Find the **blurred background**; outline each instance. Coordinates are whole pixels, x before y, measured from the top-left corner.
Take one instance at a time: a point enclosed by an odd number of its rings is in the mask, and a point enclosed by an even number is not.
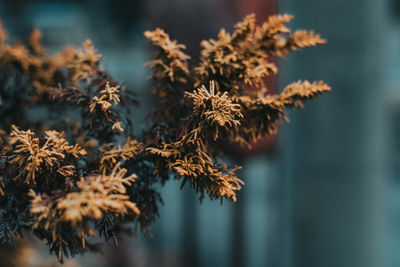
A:
[[[278,136],[259,145],[252,152],[236,151],[229,156],[233,162],[244,165],[240,175],[246,183],[235,204],[204,201],[201,205],[193,191],[186,187],[181,193],[178,182],[170,180],[162,190],[164,202],[158,221],[152,228],[153,237],[124,237],[116,249],[111,243],[103,255],[88,254],[66,261],[65,266],[211,267],[215,266],[319,267],[389,267],[400,266],[400,0],[124,0],[0,0],[0,17],[14,40],[25,40],[34,25],[42,31],[45,44],[49,51],[57,51],[67,44],[80,45],[87,38],[92,39],[100,53],[105,56],[104,67],[138,94],[141,104],[137,112],[137,130],[147,126],[145,116],[152,108],[151,84],[147,79],[149,72],[143,65],[151,58],[151,48],[142,35],[145,30],[161,27],[187,46],[187,52],[195,59],[199,56],[201,40],[215,37],[221,27],[232,30],[232,25],[249,13],[256,12],[258,23],[262,23],[272,13],[288,13],[296,16],[290,27],[313,29],[329,40],[327,45],[308,49],[290,56],[285,61],[278,61],[280,73],[270,81],[277,92],[287,84],[298,79],[323,80],[333,88],[332,92],[306,105],[304,109],[290,114],[291,123],[281,128]],[[29,242],[24,239],[17,250],[1,252],[14,253],[17,266],[57,266],[55,255],[49,256],[47,250],[35,241]]]

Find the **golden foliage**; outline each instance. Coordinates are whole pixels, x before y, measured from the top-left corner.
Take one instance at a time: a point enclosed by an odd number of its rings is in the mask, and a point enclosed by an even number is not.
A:
[[[290,29],[286,27],[286,24],[290,22],[294,17],[292,15],[284,14],[282,15],[273,15],[269,17],[267,21],[262,24],[262,26],[257,28],[256,35],[257,42],[262,42],[266,40],[267,38],[272,39],[277,35],[282,34],[290,34],[291,30]]]
[[[73,145],[69,145],[68,141],[65,139],[65,135],[62,131],[61,133],[54,130],[47,130],[49,131],[45,131],[45,134],[46,142],[52,149],[60,152],[64,154],[68,154],[72,155],[76,158],[86,155],[86,151],[78,145],[77,144]]]
[[[53,243],[60,242],[64,239],[62,230],[63,224],[68,224],[77,228],[78,233],[82,240],[82,247],[85,248],[85,236],[89,236],[94,235],[94,231],[90,225],[90,220],[99,220],[106,214],[110,213],[118,216],[121,214],[131,214],[138,215],[140,212],[135,203],[131,202],[126,194],[126,190],[125,186],[129,186],[135,181],[136,177],[134,174],[126,177],[127,170],[122,168],[118,163],[109,175],[92,175],[85,178],[81,178],[77,183],[77,191],[69,193],[62,197],[57,198],[53,200],[49,196],[37,194],[35,191],[31,190],[29,194],[33,198],[30,211],[34,217],[35,221],[33,228],[37,228],[41,227],[52,232],[52,237]],[[59,248],[59,258],[61,259],[63,244]]]
[[[126,191],[125,185],[130,185],[137,179],[135,174],[125,177],[127,170],[125,169],[121,169],[118,163],[109,175],[104,175],[90,176],[77,182],[77,187],[79,191],[67,194],[65,198],[58,200],[57,209],[62,210],[63,215],[62,217],[63,221],[71,222],[72,226],[82,222],[83,218],[91,218],[97,220],[107,213],[112,213],[116,215],[120,214],[132,212],[135,214],[140,214],[140,212],[134,203],[129,201],[129,196],[125,195]]]
[[[286,106],[303,107],[303,101],[307,99],[312,99],[323,93],[331,90],[331,88],[327,85],[321,81],[311,83],[307,81],[302,81],[300,80],[288,85],[282,92],[279,97],[280,101],[284,103]]]
[[[0,25],[0,60],[9,66],[16,65],[20,66],[24,73],[28,75],[36,91],[31,93],[40,95],[44,93],[50,93],[53,87],[57,87],[56,71],[63,67],[67,67],[68,71],[68,78],[70,82],[77,86],[80,81],[84,80],[89,82],[89,78],[99,74],[100,62],[103,57],[97,53],[91,41],[87,40],[83,45],[83,49],[79,50],[68,48],[53,56],[49,55],[41,44],[41,34],[39,30],[34,29],[29,37],[27,47],[17,41],[13,46],[6,43],[7,35],[2,25]]]
[[[115,112],[112,110],[113,104],[116,105],[120,103],[120,94],[119,85],[115,86],[110,86],[109,82],[106,82],[104,89],[99,92],[99,94],[93,97],[90,102],[89,109],[90,113],[94,113],[98,112],[99,115],[104,118],[105,123],[109,122],[112,130],[116,131],[121,133],[124,132],[121,121],[117,120]],[[96,113],[92,115],[96,118]]]
[[[142,229],[146,229],[157,215],[157,204],[160,198],[145,180],[145,190],[140,191],[135,189],[143,184],[134,185],[135,175],[124,176],[137,170],[129,166],[120,167],[125,161],[134,157],[142,151],[142,144],[135,140],[131,141],[130,136],[133,132],[127,106],[135,102],[132,93],[125,86],[120,87],[115,79],[101,67],[102,56],[98,54],[90,40],[86,41],[81,49],[68,48],[54,55],[49,55],[41,43],[41,34],[37,29],[33,30],[26,44],[19,43],[8,44],[6,31],[0,26],[0,67],[2,71],[0,91],[1,98],[6,101],[6,105],[0,105],[1,125],[6,131],[0,130],[0,195],[4,195],[0,208],[10,219],[0,221],[0,242],[13,242],[13,237],[21,232],[22,228],[30,227],[34,235],[47,241],[51,252],[57,251],[60,261],[62,255],[74,255],[83,251],[85,247],[85,237],[97,233],[106,240],[114,239],[117,231],[117,224],[123,223],[123,219],[116,219],[123,214],[129,214],[129,221],[140,221]],[[115,144],[124,136],[127,141],[123,148]],[[140,217],[139,207],[144,207],[144,218]],[[17,124],[29,130],[23,131],[12,124]],[[29,116],[39,108],[38,116]],[[137,198],[141,202],[136,206]]]
[[[236,176],[234,172],[237,168],[231,169],[223,164],[216,164],[212,158],[211,149],[208,143],[207,137],[211,132],[214,140],[218,139],[219,128],[228,131],[230,127],[238,126],[240,123],[238,119],[243,117],[240,111],[240,106],[231,102],[226,91],[224,94],[217,92],[214,83],[210,82],[210,91],[203,87],[191,93],[186,92],[185,97],[193,101],[193,109],[195,118],[193,118],[193,129],[189,132],[181,137],[178,141],[171,143],[164,143],[159,147],[148,146],[145,150],[150,154],[160,157],[160,159],[155,159],[156,167],[156,172],[160,172],[165,168],[175,172],[177,178],[183,178],[183,185],[187,179],[190,181],[193,188],[200,193],[202,200],[207,192],[211,199],[226,198],[236,202],[236,196],[235,191],[240,189],[243,182]]]
[[[153,71],[153,79],[157,81],[170,77],[171,82],[177,73],[185,73],[185,78],[180,80],[181,84],[173,84],[173,86],[158,85],[155,92],[163,91],[161,98],[162,110],[167,114],[156,114],[161,123],[167,123],[174,129],[146,148],[147,152],[156,158],[156,173],[161,173],[166,168],[175,173],[177,178],[183,177],[184,181],[189,180],[191,184],[203,197],[205,192],[213,199],[225,197],[235,201],[236,197],[235,191],[239,190],[242,182],[234,175],[235,168],[231,170],[224,165],[220,166],[215,162],[218,150],[215,146],[219,140],[227,140],[249,146],[266,135],[275,133],[279,124],[283,120],[287,121],[286,108],[301,108],[305,100],[314,98],[321,93],[330,91],[330,87],[321,82],[313,83],[299,81],[288,86],[278,95],[266,94],[265,79],[279,70],[270,57],[275,55],[284,56],[294,50],[325,43],[324,39],[312,31],[296,30],[293,34],[286,24],[292,20],[293,16],[285,14],[272,16],[260,26],[256,26],[255,14],[251,14],[235,25],[232,35],[222,28],[216,39],[201,41],[202,50],[199,64],[191,69],[187,67],[187,58],[179,50],[185,47],[175,41],[171,42],[168,35],[160,29],[145,34],[161,53],[156,53],[150,66]],[[170,67],[161,68],[170,57],[179,62],[179,66],[185,65],[184,70]],[[253,93],[249,93],[244,90],[248,86],[259,88]],[[210,83],[209,90],[203,85]],[[210,141],[210,136],[214,141]],[[170,141],[166,142],[167,137]]]
[[[170,162],[168,166],[176,172],[178,176],[183,177],[190,180],[191,183],[195,190],[201,194],[201,199],[205,197],[206,192],[212,200],[226,198],[236,203],[236,191],[241,189],[241,187],[244,183],[236,176],[235,171],[238,168],[230,169],[225,165],[214,164],[209,156],[205,153],[201,151],[197,151],[193,153],[188,153],[181,159],[177,159]]]
[[[3,178],[0,177],[0,195],[3,196],[4,196],[4,190],[3,190],[5,186],[4,183]]]
[[[124,130],[122,127],[122,123],[121,121],[117,121],[115,122],[114,122],[112,126],[112,130],[118,131],[119,132],[123,132]]]
[[[277,67],[273,62],[268,60],[268,55],[263,51],[259,47],[254,36],[254,31],[256,30],[254,14],[248,16],[241,22],[235,25],[235,31],[232,35],[228,33],[223,29],[219,32],[217,40],[201,41],[202,52],[199,66],[195,68],[196,73],[200,76],[201,80],[198,80],[196,86],[207,81],[215,80],[217,86],[224,90],[233,91],[240,90],[244,85],[255,86],[259,86],[263,83],[263,79],[269,75],[277,73]]]
[[[276,132],[277,128],[281,121],[288,121],[287,115],[285,109],[294,107],[302,109],[304,101],[315,98],[322,93],[330,91],[330,87],[321,81],[311,83],[307,81],[298,81],[289,85],[278,95],[264,95],[242,96],[237,97],[236,101],[242,105],[244,119],[241,122],[243,127],[237,127],[231,137],[231,139],[245,145],[250,145],[267,134],[272,134]]]
[[[264,23],[261,27],[257,28],[255,34],[257,45],[269,54],[284,57],[291,52],[290,51],[326,43],[326,40],[321,38],[320,35],[316,34],[312,31],[298,30],[291,34],[291,30],[285,25],[292,20],[294,16],[285,14],[283,15],[277,15],[269,17],[268,21]]]
[[[100,62],[103,58],[103,56],[97,53],[97,51],[94,46],[91,40],[86,40],[83,44],[81,50],[73,51],[71,55],[63,55],[72,59],[67,63],[67,67],[69,71],[69,77],[74,84],[76,84],[80,81],[84,80],[88,82],[90,81],[90,77],[94,77],[98,75],[99,68]]]
[[[18,165],[21,171],[15,179],[23,183],[30,184],[35,184],[37,174],[55,169],[55,171],[64,176],[74,176],[74,166],[66,165],[65,159],[67,155],[71,155],[77,158],[86,154],[86,151],[77,145],[72,146],[64,139],[64,134],[56,131],[46,131],[44,139],[45,143],[40,146],[39,138],[35,138],[33,131],[22,131],[13,125],[13,129],[9,137],[9,143],[15,147],[12,152],[16,157],[11,161]]]
[[[187,78],[189,75],[188,63],[187,61],[190,57],[181,51],[186,48],[184,44],[180,44],[175,40],[171,40],[168,34],[167,34],[161,29],[157,28],[156,30],[151,32],[147,30],[144,34],[158,49],[153,57],[156,59],[147,64],[154,70],[152,77],[155,80],[164,81],[162,80],[168,79],[172,82],[187,82]]]
[[[11,215],[10,220],[0,222],[0,239],[10,240],[28,224],[34,235],[47,241],[52,252],[56,251],[61,262],[63,255],[79,253],[91,245],[85,238],[98,234],[106,240],[115,239],[115,233],[125,221],[137,222],[144,231],[156,218],[161,197],[156,188],[157,182],[162,184],[172,176],[181,180],[182,186],[187,182],[202,198],[237,200],[237,193],[244,183],[235,173],[240,167],[223,164],[224,146],[228,142],[249,146],[266,135],[275,133],[279,124],[287,120],[287,108],[302,108],[304,102],[330,90],[329,86],[321,82],[298,81],[289,85],[279,94],[268,94],[265,80],[278,71],[272,56],[284,56],[299,49],[324,43],[324,39],[312,31],[291,31],[286,25],[294,17],[287,14],[272,16],[260,26],[256,26],[256,17],[251,14],[235,25],[232,34],[222,29],[216,38],[201,42],[202,53],[194,66],[189,65],[189,56],[184,53],[185,46],[172,39],[162,30],[148,31],[144,34],[156,48],[150,66],[155,84],[154,92],[160,97],[157,109],[152,115],[152,125],[137,136],[133,130],[130,106],[135,101],[131,93],[106,72],[102,70],[101,61],[103,57],[98,53],[90,40],[86,41],[81,49],[68,48],[55,55],[49,55],[41,43],[41,33],[37,30],[33,31],[26,45],[20,43],[8,44],[5,29],[0,24],[0,67],[2,71],[0,93],[6,97],[8,107],[0,106],[0,114],[5,118],[0,123],[6,131],[0,130],[0,181],[1,209]],[[42,108],[50,113],[39,120],[28,116],[31,107]],[[17,124],[29,129],[24,132],[12,124]]]
[[[280,42],[275,44],[275,49],[274,54],[281,57],[284,57],[289,54],[291,50],[295,51],[304,48],[312,46],[315,46],[319,44],[325,44],[326,42],[325,40],[321,38],[319,34],[316,34],[312,31],[299,30],[285,40],[280,40]]]
[[[30,75],[34,85],[37,90],[40,93],[44,92],[49,84],[56,67],[53,61],[48,57],[40,43],[41,36],[39,31],[35,29],[32,33],[29,39],[29,47],[26,47],[17,41],[13,46],[6,44],[7,37],[6,33],[2,25],[0,25],[0,60],[9,65],[13,65],[15,64],[21,67],[24,72]]]
[[[242,118],[241,109],[239,104],[234,104],[228,95],[228,92],[224,92],[222,95],[220,92],[215,92],[216,90],[214,81],[210,81],[210,90],[207,90],[204,85],[200,88],[196,90],[192,93],[186,92],[185,95],[187,97],[193,99],[193,109],[195,113],[198,113],[201,118],[210,126],[217,125],[221,127],[228,127],[240,125],[239,118]]]
[[[99,96],[94,96],[89,107],[90,112],[94,112],[93,111],[96,107],[100,107],[101,110],[105,113],[109,112],[110,107],[112,106],[112,102],[116,103],[117,105],[120,101],[119,94],[119,86],[113,87],[110,86],[108,81],[105,87],[102,91],[101,89]]]
[[[131,140],[129,136],[124,146],[122,147],[119,145],[110,149],[112,146],[112,144],[104,145],[100,150],[100,170],[102,173],[111,171],[116,165],[120,160],[126,161],[135,157],[142,149],[142,144],[135,140]]]
[[[175,172],[177,178],[184,178],[182,185],[189,179],[193,188],[199,193],[202,200],[207,192],[211,199],[226,198],[236,202],[236,196],[235,191],[240,189],[243,182],[236,176],[234,172],[237,168],[231,169],[225,165],[215,164],[210,156],[206,151],[206,147],[201,139],[197,137],[196,130],[192,132],[184,136],[177,142],[170,144],[164,144],[162,149],[158,149],[153,147],[149,147],[145,150],[150,154],[159,156],[163,159],[159,160],[155,159],[155,163],[160,167],[155,170],[160,171],[165,168]]]

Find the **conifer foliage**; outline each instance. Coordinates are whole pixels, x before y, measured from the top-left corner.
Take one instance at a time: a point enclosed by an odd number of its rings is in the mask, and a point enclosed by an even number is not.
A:
[[[0,29],[0,243],[13,243],[14,237],[26,231],[47,242],[50,251],[55,253],[61,262],[65,256],[99,248],[91,236],[98,236],[115,241],[119,230],[128,222],[134,222],[145,234],[158,215],[158,207],[162,200],[155,186],[173,178],[188,184],[203,198],[236,200],[236,193],[245,184],[236,175],[237,166],[228,166],[222,161],[223,150],[219,144],[226,141],[243,146],[249,146],[266,135],[275,133],[280,122],[287,119],[286,108],[301,108],[304,102],[330,90],[329,86],[321,82],[297,81],[284,88],[280,94],[269,94],[265,82],[268,77],[277,73],[277,65],[271,60],[272,56],[284,57],[294,50],[325,43],[323,38],[311,31],[291,31],[286,25],[293,17],[289,15],[272,16],[260,26],[256,26],[254,15],[249,15],[236,25],[232,35],[222,28],[216,39],[201,42],[202,51],[197,65],[190,64],[190,57],[184,53],[185,46],[172,39],[161,28],[144,34],[155,47],[152,61],[147,64],[152,70],[153,90],[159,102],[158,108],[151,115],[151,126],[139,133],[133,131],[134,105],[136,101],[133,93],[102,69],[100,56],[89,39],[81,48],[69,48],[50,56],[40,42],[41,36],[38,30],[33,31],[26,45],[18,42],[12,45],[8,44],[5,29]]]

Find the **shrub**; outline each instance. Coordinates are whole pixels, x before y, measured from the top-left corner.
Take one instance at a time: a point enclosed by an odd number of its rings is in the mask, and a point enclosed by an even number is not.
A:
[[[2,243],[12,243],[15,236],[27,230],[40,239],[47,241],[50,251],[58,255],[60,261],[66,256],[84,252],[86,248],[97,251],[97,245],[86,239],[97,234],[107,240],[116,240],[116,234],[128,222],[134,222],[145,234],[156,218],[161,197],[155,188],[155,184],[163,184],[172,177],[188,184],[203,198],[236,200],[236,193],[244,184],[236,175],[237,166],[227,166],[223,161],[224,150],[220,143],[229,142],[248,147],[266,135],[275,133],[280,122],[287,119],[286,112],[287,108],[302,108],[303,102],[331,89],[322,82],[297,81],[289,85],[278,95],[269,94],[264,80],[277,73],[277,67],[270,57],[284,57],[294,50],[325,43],[324,39],[310,31],[292,31],[285,26],[293,17],[289,15],[272,16],[258,28],[255,24],[255,15],[249,15],[236,25],[232,35],[222,29],[218,37],[201,43],[202,51],[197,65],[192,65],[189,56],[184,53],[185,46],[172,39],[161,29],[145,32],[146,36],[155,47],[153,60],[147,65],[151,68],[155,94],[160,102],[157,109],[151,113],[151,127],[140,132],[132,130],[136,99],[133,93],[102,69],[100,56],[89,39],[81,49],[69,48],[50,56],[41,44],[39,31],[33,31],[26,45],[18,43],[9,46],[4,28],[0,29],[0,154],[0,239]]]

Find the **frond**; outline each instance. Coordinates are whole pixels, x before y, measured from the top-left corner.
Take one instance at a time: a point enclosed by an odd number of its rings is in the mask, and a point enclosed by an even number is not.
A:
[[[228,95],[228,91],[222,94],[216,90],[214,81],[211,81],[209,90],[203,85],[202,87],[196,90],[192,93],[186,92],[185,96],[193,100],[193,111],[198,114],[201,120],[205,120],[205,127],[213,126],[217,126],[225,128],[240,125],[239,119],[244,117],[241,113],[241,109],[240,105],[232,102]]]
[[[69,78],[73,84],[77,86],[80,81],[90,82],[90,78],[98,76],[100,67],[100,63],[103,58],[103,55],[98,54],[91,40],[87,39],[82,45],[82,49],[78,50],[67,50],[70,54],[64,54],[64,59],[68,59],[67,62],[67,66],[69,73]]]
[[[158,27],[155,31],[146,31],[144,34],[146,38],[150,40],[157,49],[153,57],[153,61],[149,62],[148,65],[152,68],[153,72],[152,78],[160,81],[167,79],[171,82],[186,82],[189,74],[188,64],[187,62],[190,57],[183,52],[182,50],[186,48],[184,44],[180,44],[175,40],[171,40],[168,34]]]
[[[77,183],[77,191],[69,193],[64,196],[56,198],[45,195],[40,195],[31,189],[29,194],[32,199],[30,210],[35,222],[33,226],[34,229],[43,229],[51,231],[52,237],[52,244],[55,244],[61,240],[66,240],[64,229],[75,229],[78,236],[82,241],[82,248],[85,249],[85,237],[96,235],[89,223],[92,220],[98,221],[103,218],[106,214],[112,214],[118,216],[125,214],[139,215],[140,211],[137,207],[136,203],[129,201],[130,197],[126,193],[126,186],[132,185],[136,178],[134,174],[126,176],[127,170],[122,168],[118,163],[109,175],[95,175],[80,179]],[[69,244],[66,242],[58,246],[59,260],[61,261],[62,257],[62,253]]]
[[[280,43],[280,47],[278,44],[276,47],[276,51],[274,52],[277,56],[284,57],[292,51],[296,51],[301,49],[303,48],[315,46],[321,44],[325,44],[326,40],[322,38],[321,38],[319,34],[315,34],[314,31],[298,30],[285,41]]]
[[[245,43],[251,41],[253,32],[255,28],[255,24],[256,20],[255,14],[250,14],[245,17],[242,21],[238,23],[234,26],[235,30],[234,35],[233,33],[231,42],[235,44]]]
[[[92,98],[91,103],[89,107],[90,112],[93,112],[95,108],[99,108],[105,113],[109,112],[110,107],[112,106],[112,102],[114,102],[114,104],[118,104],[120,101],[119,93],[120,93],[119,86],[111,87],[109,83],[110,82],[107,82],[104,89],[100,91],[99,95]]]
[[[287,86],[282,92],[279,97],[279,98],[286,106],[303,107],[303,101],[308,99],[312,99],[323,93],[331,91],[331,89],[328,85],[321,81],[311,83],[307,81],[303,81],[299,80],[299,81],[293,83]]]
[[[142,149],[142,144],[135,140],[131,140],[129,136],[124,146],[122,147],[119,145],[110,149],[111,144],[109,144],[100,148],[100,170],[102,173],[110,171],[116,166],[119,161],[126,161],[135,157]]]
[[[67,165],[67,156],[70,155],[76,158],[86,155],[86,151],[77,145],[69,145],[63,134],[56,131],[46,131],[46,134],[44,138],[44,144],[40,146],[40,139],[34,136],[35,134],[29,130],[27,131],[22,131],[13,125],[13,129],[9,137],[10,144],[15,148],[9,152],[13,155],[12,163],[16,164],[21,170],[18,175],[14,179],[27,184],[36,184],[36,178],[38,174],[46,172],[50,174],[53,170],[66,177],[75,175],[74,166]]]
[[[256,34],[255,32],[257,42],[264,42],[268,40],[269,39],[274,39],[274,37],[280,34],[290,34],[291,30],[290,29],[286,27],[286,24],[291,21],[294,17],[292,15],[284,14],[282,15],[275,15],[269,16],[267,21],[262,24],[261,27],[256,28]]]

